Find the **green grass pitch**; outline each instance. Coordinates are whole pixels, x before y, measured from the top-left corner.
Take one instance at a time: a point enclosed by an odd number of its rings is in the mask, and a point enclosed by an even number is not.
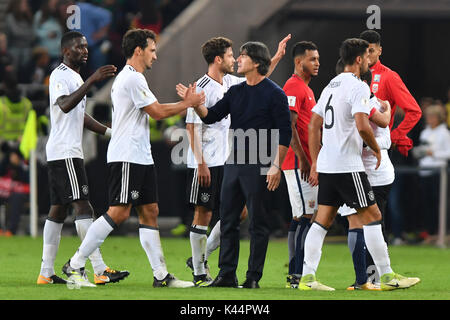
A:
[[[0,238],[0,300],[7,300],[450,300],[450,250],[426,246],[404,246],[390,247],[391,264],[395,271],[406,276],[419,276],[422,281],[413,288],[388,292],[351,292],[344,289],[354,281],[354,274],[349,250],[345,244],[325,244],[320,265],[317,274],[318,279],[325,284],[336,288],[336,292],[307,292],[284,288],[287,271],[287,246],[286,239],[270,240],[263,277],[260,282],[261,289],[257,290],[226,288],[195,288],[181,289],[152,287],[153,276],[149,263],[137,237],[109,237],[102,246],[103,259],[110,267],[129,270],[131,274],[128,278],[118,283],[94,288],[83,288],[79,290],[70,290],[64,285],[37,285],[36,281],[39,274],[42,251],[42,237],[35,238],[18,236],[11,238]],[[189,239],[161,238],[169,272],[184,280],[192,280],[191,271],[185,265],[186,258],[190,256],[190,248]],[[55,265],[56,274],[61,275],[61,267],[73,254],[80,243],[77,237],[62,237]],[[244,281],[250,241],[242,240],[238,273],[239,284]],[[209,262],[213,277],[217,274],[218,249],[210,258]],[[92,271],[88,277],[93,281]],[[92,269],[88,261],[87,270]]]

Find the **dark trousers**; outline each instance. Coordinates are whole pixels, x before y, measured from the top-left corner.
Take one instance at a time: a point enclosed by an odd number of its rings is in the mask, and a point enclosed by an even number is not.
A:
[[[259,281],[262,276],[268,243],[270,230],[270,223],[267,215],[269,206],[268,202],[270,198],[268,192],[266,182],[266,176],[261,174],[261,166],[257,165],[234,165],[231,164],[224,167],[224,176],[222,184],[220,205],[221,235],[221,242],[219,258],[219,275],[227,277],[230,276],[234,277],[238,266],[239,252],[240,214],[245,204],[247,205],[249,221],[250,247],[250,252],[246,277],[254,280]]]

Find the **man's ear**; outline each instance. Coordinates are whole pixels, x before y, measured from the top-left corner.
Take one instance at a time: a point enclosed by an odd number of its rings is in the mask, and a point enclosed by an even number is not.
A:
[[[222,57],[218,56],[215,56],[214,60],[215,64],[217,62],[219,64],[221,64],[223,61]]]
[[[380,52],[380,57],[382,54],[382,46],[379,46]]]

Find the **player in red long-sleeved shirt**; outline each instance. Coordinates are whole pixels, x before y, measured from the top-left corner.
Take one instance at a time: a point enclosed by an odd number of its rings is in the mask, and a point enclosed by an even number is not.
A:
[[[402,155],[407,156],[409,151],[412,147],[412,140],[407,135],[410,130],[415,126],[421,117],[422,113],[420,108],[416,101],[407,88],[400,77],[396,72],[380,63],[380,56],[382,52],[381,41],[381,37],[379,33],[373,30],[366,30],[360,34],[360,38],[369,42],[369,66],[372,73],[372,79],[371,90],[380,100],[388,100],[392,108],[390,125],[392,146],[398,150]],[[405,113],[403,121],[393,131],[392,128],[394,118],[395,110],[398,105]]]

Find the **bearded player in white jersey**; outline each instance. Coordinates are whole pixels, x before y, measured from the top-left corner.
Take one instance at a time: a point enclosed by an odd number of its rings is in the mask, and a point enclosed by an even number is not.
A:
[[[359,77],[368,70],[368,43],[360,39],[347,39],[341,44],[340,55],[345,66],[344,71],[333,79],[323,91],[316,106],[312,109],[313,113],[309,126],[309,144],[312,162],[309,182],[314,185],[319,184],[318,205],[318,212],[305,240],[305,253],[302,277],[299,286],[299,290],[312,290],[333,291],[335,289],[317,282],[315,274],[320,261],[323,242],[329,228],[333,222],[339,207],[344,204],[356,209],[363,227],[365,242],[380,275],[381,290],[391,290],[410,287],[418,283],[421,279],[404,277],[394,272],[391,267],[387,246],[384,240],[381,225],[381,213],[376,203],[374,194],[369,183],[361,156],[364,142],[372,151],[377,159],[375,170],[379,167],[381,160],[381,151],[369,123],[368,117],[372,109],[369,102],[371,89]],[[320,145],[321,129],[323,130],[322,137],[322,148]]]
[[[46,147],[51,205],[50,210],[43,229],[43,250],[41,268],[37,284],[63,284],[67,281],[55,275],[54,264],[61,237],[61,232],[68,210],[71,206],[75,215],[75,223],[78,236],[83,240],[93,220],[94,212],[89,200],[89,189],[83,161],[82,138],[84,127],[98,134],[110,136],[110,129],[93,119],[89,114],[85,113],[86,101],[86,94],[92,85],[115,75],[116,67],[111,65],[104,66],[100,68],[84,82],[79,74],[81,66],[86,64],[88,56],[88,43],[82,33],[71,31],[63,35],[61,42],[61,49],[64,61],[51,73],[49,85],[51,130]],[[103,284],[119,281],[129,275],[129,271],[117,271],[106,266],[99,250],[95,250],[90,254],[89,258],[94,269],[94,283]],[[84,268],[80,272],[81,277],[80,281],[88,282]]]
[[[186,262],[193,272],[193,281],[196,286],[207,286],[212,282],[207,262],[209,255],[220,246],[220,219],[216,224],[207,238],[206,232],[212,217],[213,211],[219,210],[219,204],[224,166],[230,153],[229,142],[229,131],[231,120],[229,116],[216,123],[210,124],[204,124],[193,108],[189,108],[186,117],[186,127],[191,147],[188,151],[187,164],[189,171],[187,191],[188,201],[190,205],[194,206],[194,216],[190,232],[190,240],[192,252],[192,257],[188,258]],[[204,91],[206,97],[205,106],[210,107],[220,100],[230,87],[245,81],[246,77],[237,77],[233,75],[235,62],[232,47],[233,43],[230,39],[223,37],[214,37],[205,42],[202,46],[202,54],[208,66],[208,72],[197,81],[197,92]],[[288,34],[279,44],[276,54],[272,57],[270,67],[267,76],[271,74],[285,53],[286,43],[292,37]],[[183,97],[187,88],[181,84],[177,85],[178,94]],[[241,214],[241,222],[245,219],[248,213],[245,205]]]
[[[149,117],[159,120],[175,115],[185,110],[190,106],[195,106],[204,103],[204,93],[195,93],[195,85],[189,87],[183,101],[175,103],[160,104],[149,88],[143,72],[150,68],[157,58],[156,53],[156,34],[150,30],[134,29],[128,31],[124,36],[122,44],[123,52],[127,60],[125,66],[115,79],[111,90],[112,108],[112,132],[107,154],[109,173],[108,185],[110,206],[107,213],[96,220],[89,229],[83,242],[72,258],[64,265],[63,269],[67,275],[77,276],[85,264],[88,256],[102,244],[111,231],[123,222],[129,217],[132,206],[135,206],[139,216],[139,236],[141,244],[149,260],[153,273],[153,287],[169,287],[182,288],[194,286],[192,282],[179,280],[168,272],[160,240],[157,217],[159,212],[158,205],[158,193],[156,181],[156,172],[151,152],[149,125]]]

